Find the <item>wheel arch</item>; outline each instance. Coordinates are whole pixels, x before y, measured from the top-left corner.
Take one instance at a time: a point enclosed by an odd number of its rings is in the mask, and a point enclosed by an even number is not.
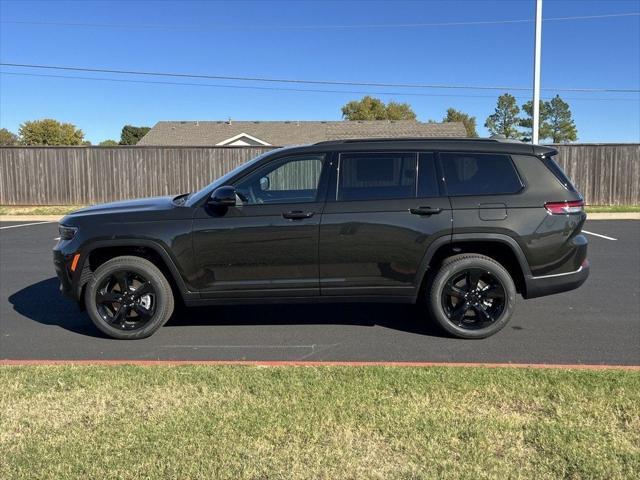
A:
[[[189,291],[175,262],[171,256],[161,244],[152,240],[136,239],[116,239],[114,240],[102,240],[96,241],[82,247],[82,256],[79,270],[80,274],[76,289],[76,298],[81,299],[85,288],[93,273],[101,264],[114,257],[126,255],[136,256],[150,260],[159,268],[166,277],[174,291],[174,295],[178,294],[184,300],[197,296],[194,292]]]
[[[449,237],[440,237],[433,242],[428,249],[418,271],[419,294],[423,294],[429,278],[429,274],[438,270],[443,261],[448,257],[462,253],[476,253],[488,256],[502,264],[509,272],[513,279],[519,293],[526,295],[528,278],[532,277],[531,272],[525,256],[519,244],[513,238],[503,234],[486,233],[488,234],[454,234]]]

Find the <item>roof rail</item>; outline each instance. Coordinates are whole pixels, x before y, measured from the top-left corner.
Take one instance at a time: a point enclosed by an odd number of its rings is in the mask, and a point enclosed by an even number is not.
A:
[[[389,138],[362,138],[352,139],[332,140],[316,142],[314,145],[326,145],[352,143],[359,143],[392,142],[422,142],[426,141],[449,142],[494,142],[509,141],[509,139],[489,138],[473,138],[451,137],[391,137]]]

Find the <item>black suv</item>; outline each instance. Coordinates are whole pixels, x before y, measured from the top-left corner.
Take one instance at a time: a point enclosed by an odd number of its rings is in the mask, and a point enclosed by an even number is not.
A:
[[[586,217],[581,196],[552,158],[554,148],[492,139],[397,139],[333,141],[270,151],[223,176],[198,192],[176,196],[118,202],[86,208],[68,215],[60,222],[60,240],[53,252],[62,292],[83,303],[96,327],[113,338],[132,339],[148,337],[170,318],[176,298],[188,305],[289,302],[419,302],[448,333],[461,338],[484,338],[502,329],[513,313],[516,292],[529,299],[578,288],[588,277],[587,240],[580,232]]]

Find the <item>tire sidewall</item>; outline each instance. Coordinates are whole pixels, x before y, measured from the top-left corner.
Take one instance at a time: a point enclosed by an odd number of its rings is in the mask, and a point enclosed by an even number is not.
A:
[[[498,263],[488,257],[480,256],[462,256],[444,263],[432,282],[429,296],[430,310],[435,320],[449,333],[459,338],[474,339],[486,338],[500,331],[509,321],[514,311],[516,292],[514,283],[508,271]],[[501,282],[506,294],[504,311],[498,320],[485,328],[474,330],[461,328],[449,320],[442,305],[442,292],[446,282],[451,276],[469,268],[480,268],[488,270]]]
[[[140,257],[117,257],[106,262],[95,271],[85,290],[85,306],[90,318],[98,329],[110,337],[118,339],[141,339],[150,336],[166,322],[170,316],[173,309],[173,298],[170,286],[161,271],[150,262]],[[126,270],[140,275],[153,283],[156,296],[156,308],[152,318],[142,329],[127,331],[121,330],[110,325],[102,318],[98,311],[95,300],[97,288],[109,275],[120,270]]]

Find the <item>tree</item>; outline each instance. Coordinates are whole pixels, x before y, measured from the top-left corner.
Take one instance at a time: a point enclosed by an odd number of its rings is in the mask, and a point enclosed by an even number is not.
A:
[[[99,146],[116,146],[120,144],[117,141],[110,139],[106,140],[105,140],[99,143]]]
[[[551,138],[554,143],[562,143],[577,140],[577,129],[568,104],[562,100],[560,96],[557,95],[547,103],[548,112],[547,127],[549,131],[546,138]]]
[[[520,133],[516,128],[519,122],[518,114],[520,110],[516,103],[516,98],[507,93],[502,95],[498,98],[497,105],[493,114],[488,117],[484,126],[494,135],[500,134],[508,138],[514,138],[518,137]]]
[[[357,100],[349,102],[342,107],[342,115],[344,119],[353,121],[358,120],[416,120],[416,115],[408,103],[398,103],[392,101],[385,105],[380,99],[369,96],[365,96],[361,100]]]
[[[463,112],[455,110],[454,108],[449,108],[446,113],[446,115],[443,119],[443,122],[462,122],[465,128],[468,137],[473,138],[477,138],[478,136],[476,129],[476,117],[471,116]]]
[[[70,123],[62,123],[53,119],[41,119],[43,120],[28,121],[22,124],[19,129],[20,141],[23,145],[83,145],[84,133],[74,125]]]
[[[11,146],[18,145],[18,136],[12,132],[5,128],[0,128],[0,146]]]
[[[533,122],[532,118],[533,114],[533,101],[529,101],[522,105],[522,110],[526,113],[525,117],[520,118],[518,125],[526,130],[522,133],[521,140],[529,142],[532,138],[532,134]],[[539,127],[538,131],[539,135],[539,139],[550,138],[550,131],[548,127],[547,121],[549,113],[548,108],[548,103],[541,100],[539,104]]]
[[[150,131],[151,127],[138,127],[130,125],[125,125],[122,130],[121,135],[120,145],[136,145],[140,139]]]
[[[539,139],[550,139],[555,143],[559,143],[569,141],[575,141],[577,138],[577,131],[568,104],[557,95],[554,98],[546,102],[540,101],[539,128]],[[521,118],[518,124],[523,128],[527,129],[522,138],[525,141],[530,141],[532,136],[532,118],[533,114],[532,109],[532,100],[522,105],[522,109],[527,115],[527,117]]]
[[[409,104],[405,103],[399,103],[391,101],[387,103],[386,108],[387,120],[416,120],[416,115]]]

